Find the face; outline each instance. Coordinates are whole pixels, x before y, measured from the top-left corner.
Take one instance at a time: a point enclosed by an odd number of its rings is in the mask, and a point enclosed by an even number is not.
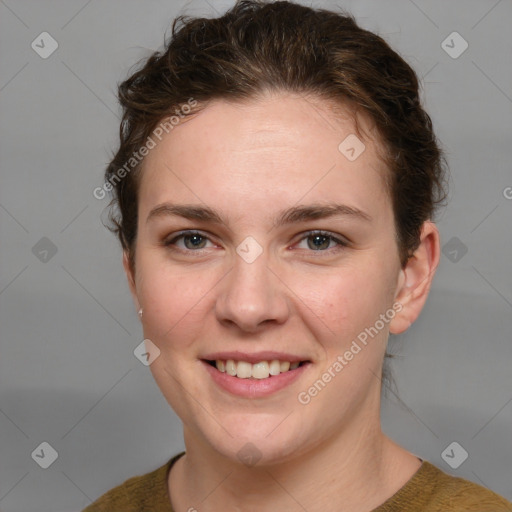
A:
[[[400,310],[395,301],[402,277],[390,197],[384,185],[385,166],[379,157],[376,137],[358,136],[366,149],[354,160],[361,145],[341,152],[338,146],[356,131],[352,116],[334,117],[325,103],[283,93],[237,104],[218,100],[176,127],[146,156],[139,192],[138,233],[135,249],[135,274],[128,272],[135,300],[143,309],[143,333],[161,352],[149,367],[165,397],[184,423],[186,440],[235,460],[239,451],[248,441],[256,447],[259,457],[269,463],[288,460],[349,428],[376,424],[379,415],[380,375],[391,320]],[[372,126],[359,117],[363,132],[372,135]]]

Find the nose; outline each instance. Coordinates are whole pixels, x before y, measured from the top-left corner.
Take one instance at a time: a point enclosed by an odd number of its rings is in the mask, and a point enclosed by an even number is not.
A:
[[[265,252],[250,264],[236,254],[233,267],[219,285],[219,294],[216,302],[215,309],[218,321],[224,325],[230,327],[236,326],[242,331],[254,333],[271,324],[283,324],[289,316],[289,303],[284,284],[279,278],[276,271],[269,268]]]

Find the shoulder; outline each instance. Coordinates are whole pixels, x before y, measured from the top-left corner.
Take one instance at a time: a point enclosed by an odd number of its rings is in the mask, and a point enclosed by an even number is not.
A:
[[[385,502],[372,512],[408,512],[412,511],[431,512],[512,512],[512,504],[494,492],[482,486],[468,480],[448,474],[424,459],[420,467],[407,483]]]
[[[162,466],[148,473],[142,475],[131,477],[121,484],[108,491],[81,512],[138,512],[141,510],[145,510],[149,507],[156,512],[172,512],[167,484],[167,477],[168,473],[174,462],[184,453],[180,453],[172,458]]]
[[[480,485],[460,477],[456,477],[446,473],[437,467],[425,460],[422,469],[422,473],[432,484],[428,511],[479,512],[512,512],[512,504],[494,492]]]

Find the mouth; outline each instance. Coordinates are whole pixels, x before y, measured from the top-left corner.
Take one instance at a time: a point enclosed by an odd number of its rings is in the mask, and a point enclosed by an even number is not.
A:
[[[245,398],[262,398],[267,397],[289,387],[303,375],[313,363],[309,360],[262,359],[256,359],[252,362],[241,359],[201,359],[204,368],[211,379],[212,383],[225,392]]]
[[[265,360],[254,363],[246,361],[229,359],[225,360],[218,359],[216,360],[203,360],[208,364],[220,372],[241,379],[249,379],[260,380],[278,376],[284,373],[292,372],[298,368],[310,363],[310,361],[287,361],[274,359],[272,360]]]

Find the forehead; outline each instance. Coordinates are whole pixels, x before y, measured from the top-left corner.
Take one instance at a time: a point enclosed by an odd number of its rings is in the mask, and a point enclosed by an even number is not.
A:
[[[179,198],[194,202],[217,202],[243,205],[257,209],[259,199],[274,199],[282,203],[295,203],[300,199],[340,201],[346,199],[379,207],[387,207],[389,202],[385,185],[386,167],[379,155],[380,148],[374,127],[365,116],[357,115],[357,123],[353,111],[338,104],[333,112],[333,105],[325,100],[291,94],[275,94],[240,102],[214,100],[195,115],[185,118],[162,138],[145,158],[139,196],[141,205],[149,207],[154,204]]]

